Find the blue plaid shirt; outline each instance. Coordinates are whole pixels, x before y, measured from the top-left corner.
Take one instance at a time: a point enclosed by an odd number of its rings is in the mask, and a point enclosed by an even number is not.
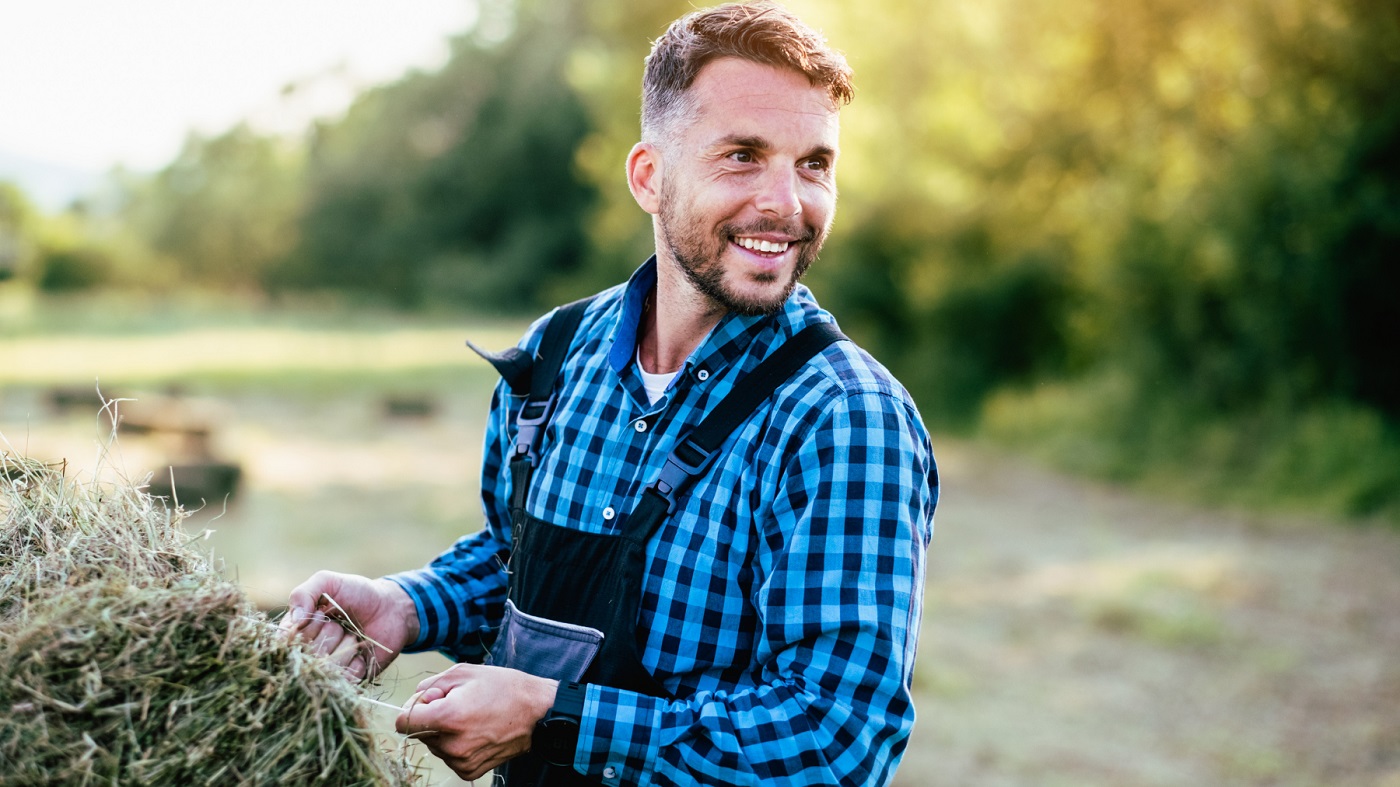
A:
[[[888,782],[908,740],[914,714],[909,691],[921,614],[926,548],[931,537],[939,484],[929,440],[910,396],[882,366],[850,342],[837,342],[803,367],[743,423],[650,543],[637,627],[641,662],[679,700],[671,701],[597,685],[589,686],[574,768],[609,784],[873,785]],[[694,352],[661,399],[650,405],[633,359],[644,298],[655,284],[655,262],[650,260],[625,284],[608,290],[590,304],[564,367],[556,412],[545,435],[527,509],[540,519],[590,532],[613,533],[677,442],[773,349],[808,323],[833,320],[801,286],[774,317],[725,316]],[[504,464],[521,398],[501,386],[495,391],[486,437],[482,485],[487,528],[463,539],[423,569],[392,576],[418,604],[420,634],[409,650],[439,649],[462,661],[481,661],[487,635],[503,616],[509,536],[510,473]],[[531,327],[520,346],[534,352],[541,337],[542,320]]]

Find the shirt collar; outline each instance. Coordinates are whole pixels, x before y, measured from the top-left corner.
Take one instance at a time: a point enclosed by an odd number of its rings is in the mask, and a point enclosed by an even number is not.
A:
[[[713,373],[726,366],[745,351],[753,340],[776,321],[768,315],[748,316],[731,313],[725,314],[685,362],[685,369],[704,369]],[[622,301],[622,308],[612,346],[609,353],[609,364],[619,375],[633,360],[637,351],[638,332],[643,315],[646,298],[657,285],[656,258],[654,254],[634,272],[627,283]]]
[[[637,351],[638,331],[643,314],[646,297],[655,286],[657,278],[656,267],[656,259],[654,255],[635,271],[627,283],[622,302],[622,310],[613,343],[609,355],[609,363],[619,375],[632,361]]]

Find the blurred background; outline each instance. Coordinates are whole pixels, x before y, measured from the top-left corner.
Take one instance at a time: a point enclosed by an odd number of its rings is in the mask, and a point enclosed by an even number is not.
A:
[[[786,5],[824,32],[856,69],[857,100],[842,112],[841,204],[832,238],[807,280],[823,304],[910,388],[935,435],[944,480],[916,681],[920,719],[899,777],[905,785],[1400,785],[1400,257],[1400,6],[1379,0],[865,0],[792,0]],[[562,0],[177,3],[58,0],[0,12],[0,450],[115,472],[200,510],[191,521],[265,607],[318,567],[378,574],[418,565],[482,522],[476,492],[482,426],[494,373],[463,349],[463,339],[503,348],[542,310],[620,281],[650,253],[651,227],[626,190],[622,160],[636,138],[641,65],[650,43],[689,3],[605,4]],[[446,666],[428,655],[406,664],[385,690],[406,697],[415,675]],[[123,412],[116,444],[97,389]]]

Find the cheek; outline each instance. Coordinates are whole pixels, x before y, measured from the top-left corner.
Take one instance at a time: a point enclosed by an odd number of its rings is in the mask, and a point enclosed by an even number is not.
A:
[[[803,201],[804,211],[813,225],[825,226],[831,222],[836,206],[836,193],[830,189],[813,187],[804,197]]]
[[[742,203],[741,189],[734,188],[734,184],[721,181],[700,181],[690,188],[680,187],[675,195],[675,208],[680,212],[697,219],[727,215],[733,211],[733,206]]]

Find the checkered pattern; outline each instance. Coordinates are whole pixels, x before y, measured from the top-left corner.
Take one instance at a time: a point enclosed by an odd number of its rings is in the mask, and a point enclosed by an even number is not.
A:
[[[837,342],[811,361],[752,414],[650,542],[638,622],[641,662],[678,698],[673,701],[591,685],[574,767],[608,784],[869,785],[887,783],[907,741],[914,716],[909,690],[920,618],[926,547],[931,537],[939,483],[927,434],[907,393],[877,362],[850,342]],[[564,366],[558,409],[545,434],[528,510],[541,519],[591,532],[615,532],[676,442],[777,345],[812,321],[831,321],[802,286],[774,318],[726,316],[693,354],[662,400],[649,405],[633,360],[643,297],[655,281],[654,263],[647,263],[626,284],[608,291],[591,303]],[[482,488],[488,528],[463,539],[424,569],[393,576],[419,604],[421,634],[413,649],[441,649],[461,660],[481,660],[484,634],[499,623],[505,598],[510,482],[504,461],[520,399],[497,387],[487,434]],[[533,351],[542,332],[537,322],[521,345]]]

